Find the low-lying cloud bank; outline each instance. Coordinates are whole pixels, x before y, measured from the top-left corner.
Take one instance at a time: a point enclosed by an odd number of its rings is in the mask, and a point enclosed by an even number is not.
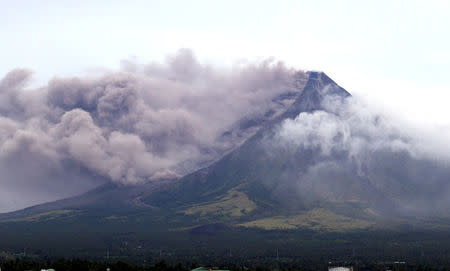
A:
[[[167,58],[166,63],[139,64],[132,61],[124,61],[122,71],[109,73],[98,77],[55,78],[42,88],[30,90],[25,88],[32,72],[22,69],[11,71],[0,82],[0,168],[2,176],[0,183],[0,212],[21,207],[47,199],[51,200],[78,193],[106,181],[127,184],[132,184],[164,178],[171,178],[183,175],[218,157],[240,142],[232,137],[223,138],[222,134],[232,127],[238,120],[263,114],[273,106],[272,98],[281,93],[294,90],[293,76],[299,72],[286,67],[282,63],[269,60],[226,68],[221,68],[199,63],[190,50],[182,49],[175,55]],[[27,190],[30,192],[20,194],[23,198],[11,204],[11,196]]]
[[[285,198],[295,198],[303,203],[320,200],[335,201],[360,201],[377,203],[380,208],[396,206],[398,210],[408,214],[431,214],[435,212],[450,214],[450,146],[448,142],[450,135],[450,129],[441,129],[434,127],[417,127],[391,113],[384,113],[378,108],[353,97],[347,98],[330,96],[323,101],[324,110],[300,114],[294,119],[285,120],[280,126],[275,136],[267,143],[269,152],[275,162],[281,155],[285,158],[290,157],[292,165],[287,167],[276,194]],[[296,191],[294,196],[286,196],[286,192],[292,195],[292,191]],[[306,161],[301,164],[295,161]]]
[[[439,161],[450,161],[450,147],[446,144],[450,129],[439,129],[428,127],[416,127],[411,123],[394,115],[384,113],[356,98],[344,98],[331,96],[326,98],[323,103],[325,110],[316,111],[312,113],[302,113],[293,120],[285,120],[278,134],[278,138],[284,143],[293,144],[306,148],[319,148],[322,155],[326,156],[338,151],[347,151],[350,157],[358,157],[365,153],[383,150],[395,152],[406,151],[414,157],[432,159]]]

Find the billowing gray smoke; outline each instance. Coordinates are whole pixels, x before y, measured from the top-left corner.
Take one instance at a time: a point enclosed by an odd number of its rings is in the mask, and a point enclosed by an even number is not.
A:
[[[301,113],[294,119],[285,120],[278,129],[275,136],[266,142],[273,161],[278,161],[281,155],[286,163],[291,165],[286,167],[276,193],[291,200],[295,198],[305,204],[317,201],[336,202],[352,201],[365,202],[370,206],[399,211],[403,213],[414,214],[450,213],[450,148],[448,143],[449,129],[423,128],[414,127],[406,121],[386,113],[353,97],[346,98],[329,96],[322,103],[324,109],[308,113]],[[294,197],[287,197],[286,193],[291,193],[296,190]],[[301,166],[299,161],[306,161]]]
[[[133,184],[182,176],[210,163],[236,147],[257,130],[262,119],[275,116],[287,108],[303,85],[297,83],[306,77],[305,73],[288,68],[281,63],[267,60],[226,69],[200,64],[189,50],[181,50],[174,56],[168,58],[166,63],[142,65],[131,61],[124,61],[122,70],[95,77],[55,78],[39,89],[26,89],[31,72],[26,70],[15,70],[7,74],[0,82],[0,211],[7,211],[80,193],[106,182]],[[417,129],[406,122],[367,106],[356,99],[329,96],[323,102],[320,111],[299,114],[294,120],[285,120],[274,135],[264,142],[268,154],[282,171],[273,191],[290,204],[320,201],[365,201],[388,206],[397,205],[404,209],[427,212],[431,209],[441,211],[450,205],[450,166],[449,130]]]
[[[200,64],[189,50],[183,49],[174,56],[168,58],[167,63],[143,65],[124,60],[122,71],[109,73],[99,77],[55,78],[42,88],[29,90],[25,88],[32,72],[25,70],[15,70],[7,74],[0,82],[0,170],[2,177],[0,181],[0,212],[47,200],[51,200],[79,193],[106,181],[128,184],[180,176],[190,172],[218,158],[243,140],[242,136],[222,136],[242,118],[250,119],[271,109],[274,105],[272,98],[284,92],[293,91],[293,75],[300,73],[286,67],[281,63],[268,60],[251,64],[238,66],[228,69]]]

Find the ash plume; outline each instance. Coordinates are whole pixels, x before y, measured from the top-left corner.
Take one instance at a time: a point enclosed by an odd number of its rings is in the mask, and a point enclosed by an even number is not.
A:
[[[15,209],[39,202],[52,200],[79,193],[105,182],[132,184],[167,178],[175,178],[186,174],[218,158],[241,142],[243,138],[222,136],[242,118],[251,118],[263,114],[274,106],[273,97],[285,92],[298,91],[293,84],[293,77],[305,74],[286,67],[283,63],[269,60],[226,68],[220,68],[200,63],[189,49],[182,49],[164,63],[140,64],[131,60],[122,61],[122,70],[93,77],[54,78],[44,86],[36,89],[26,89],[33,72],[25,69],[17,69],[6,74],[0,82],[0,168],[2,175],[0,183],[0,211]],[[15,203],[9,198],[20,190],[24,198]]]

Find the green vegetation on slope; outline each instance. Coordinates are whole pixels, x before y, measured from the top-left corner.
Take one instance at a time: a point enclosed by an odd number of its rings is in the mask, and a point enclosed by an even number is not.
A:
[[[315,209],[295,215],[289,216],[276,216],[259,219],[239,224],[241,226],[255,228],[260,228],[266,230],[273,230],[278,229],[282,230],[287,229],[311,229],[319,231],[336,231],[359,230],[368,228],[374,224],[374,223],[358,219],[342,216],[322,208],[315,208]]]
[[[187,215],[212,216],[239,217],[243,216],[249,213],[257,208],[257,206],[254,202],[249,199],[245,193],[238,191],[236,188],[231,190],[223,196],[211,202],[207,202],[203,204],[197,204],[183,211],[183,213]]]
[[[74,210],[69,210],[64,209],[60,210],[57,210],[39,213],[29,216],[17,218],[15,218],[3,221],[4,222],[31,222],[44,221],[48,221],[60,218],[66,218],[75,216],[81,212],[82,211]]]

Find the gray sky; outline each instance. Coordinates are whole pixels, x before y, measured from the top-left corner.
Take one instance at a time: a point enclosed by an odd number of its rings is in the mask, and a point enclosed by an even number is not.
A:
[[[16,67],[25,67],[34,70],[34,85],[41,85],[55,75],[63,76],[94,73],[107,69],[117,69],[121,59],[136,57],[140,62],[160,61],[180,48],[191,48],[202,62],[226,65],[245,59],[252,60],[271,57],[284,61],[290,66],[306,69],[323,70],[341,85],[354,94],[362,95],[373,101],[381,101],[383,106],[402,113],[409,118],[422,122],[427,121],[449,125],[447,100],[450,96],[450,83],[447,78],[450,71],[450,17],[448,13],[450,6],[447,1],[227,1],[76,1],[69,0],[11,1],[2,0],[0,12],[0,33],[2,33],[0,75]]]

